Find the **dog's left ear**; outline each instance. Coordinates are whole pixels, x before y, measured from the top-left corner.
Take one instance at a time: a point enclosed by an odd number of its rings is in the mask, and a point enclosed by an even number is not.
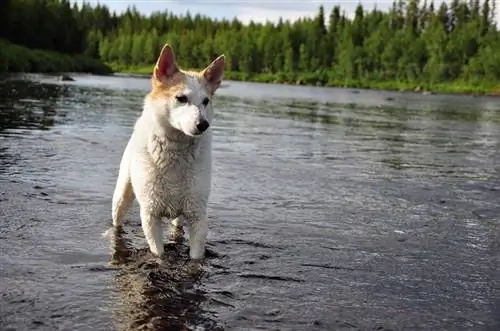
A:
[[[225,66],[225,55],[220,55],[201,72],[203,76],[207,82],[210,88],[212,93],[216,91],[220,86],[224,72]]]

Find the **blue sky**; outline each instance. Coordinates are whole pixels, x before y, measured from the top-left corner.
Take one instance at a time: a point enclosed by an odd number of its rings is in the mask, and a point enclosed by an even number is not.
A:
[[[315,15],[321,3],[327,13],[337,4],[348,13],[352,14],[359,1],[366,7],[370,9],[376,4],[378,8],[385,10],[391,6],[393,0],[369,0],[351,1],[347,0],[341,1],[297,0],[273,0],[269,1],[261,0],[241,1],[220,0],[216,1],[200,0],[158,0],[154,1],[150,0],[130,0],[126,1],[114,0],[85,0],[89,3],[98,3],[105,4],[111,9],[119,12],[125,10],[127,6],[135,5],[138,10],[144,13],[150,13],[156,10],[163,10],[167,9],[176,14],[184,14],[188,10],[193,14],[198,13],[215,18],[226,18],[231,19],[235,17],[247,24],[250,20],[261,22],[268,20],[276,22],[280,16],[286,19],[294,20],[300,17]],[[72,0],[81,3],[81,0]]]
[[[335,5],[339,5],[349,16],[353,15],[355,9],[358,3],[362,3],[366,9],[372,9],[375,5],[382,10],[388,10],[392,4],[393,0],[350,0],[336,1],[314,0],[241,0],[219,0],[215,1],[205,0],[116,0],[86,0],[85,2],[93,4],[99,3],[105,4],[112,10],[119,12],[125,10],[128,6],[135,5],[138,10],[146,14],[159,10],[168,10],[176,14],[185,14],[187,10],[193,14],[198,13],[219,19],[224,18],[231,19],[236,17],[245,24],[252,20],[258,22],[264,22],[268,20],[276,22],[280,16],[286,19],[295,20],[301,17],[308,16],[313,17],[317,12],[321,3],[324,7],[327,15]],[[500,22],[500,10],[497,10],[497,22]],[[436,5],[440,4],[442,0],[434,0]],[[72,0],[72,2],[82,3],[82,0]],[[450,3],[451,0],[444,0]]]

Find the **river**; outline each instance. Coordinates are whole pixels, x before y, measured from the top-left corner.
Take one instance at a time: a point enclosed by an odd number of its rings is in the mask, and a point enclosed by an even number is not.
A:
[[[187,243],[167,246],[167,257],[160,265],[147,252],[136,203],[128,213],[124,233],[115,233],[111,240],[100,236],[110,225],[111,199],[122,153],[151,82],[147,79],[74,74],[75,82],[60,82],[48,75],[16,76],[0,81],[0,330],[454,330],[500,330],[500,98],[459,96],[227,82],[215,99],[213,188],[209,208],[209,254],[201,270],[187,263]]]

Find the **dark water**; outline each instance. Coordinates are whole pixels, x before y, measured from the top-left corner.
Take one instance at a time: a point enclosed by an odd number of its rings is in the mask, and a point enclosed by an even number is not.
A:
[[[76,76],[76,82],[62,83],[44,75],[0,82],[0,330],[434,330],[500,330],[500,224],[500,99],[392,93],[231,83],[218,94],[214,132],[214,183],[210,207],[209,256],[201,269],[187,262],[187,246],[168,244],[168,256],[160,263],[147,253],[136,204],[128,215],[125,233],[115,233],[111,241],[100,236],[110,225],[110,207],[119,161],[150,81],[132,78]]]

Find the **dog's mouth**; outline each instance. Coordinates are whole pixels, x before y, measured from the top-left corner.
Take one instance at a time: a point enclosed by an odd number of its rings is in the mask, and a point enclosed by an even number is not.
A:
[[[195,125],[183,126],[180,127],[182,132],[186,135],[192,137],[199,137],[209,130],[210,126],[209,122],[205,120],[203,120]]]
[[[206,127],[200,128],[196,128],[195,130],[191,131],[188,134],[187,132],[185,133],[194,137],[198,137],[201,136],[208,130],[209,126],[208,124]]]
[[[193,137],[198,137],[202,136],[205,132],[206,131],[200,131],[196,130],[198,131],[183,132],[188,136]]]

